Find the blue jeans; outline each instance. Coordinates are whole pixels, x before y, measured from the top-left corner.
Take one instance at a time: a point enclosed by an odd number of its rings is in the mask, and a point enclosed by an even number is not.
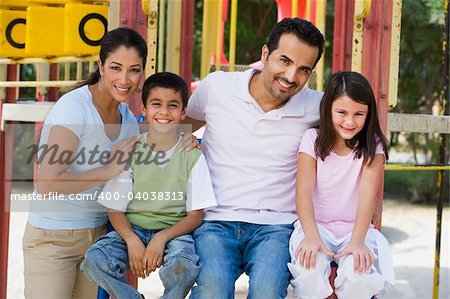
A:
[[[202,264],[197,284],[192,290],[190,299],[229,299],[234,298],[235,288],[235,280],[244,272],[250,277],[248,299],[272,299],[285,298],[291,275],[286,264],[290,261],[289,246],[289,241],[294,225],[261,225],[242,222],[218,221],[205,221],[202,226],[194,232],[195,245]]]
[[[84,261],[80,267],[86,276],[103,288],[112,296],[118,299],[126,299],[137,298],[141,299],[141,294],[126,282],[126,273],[129,268],[128,253],[126,244],[116,231],[112,231],[99,239],[87,252]],[[176,299],[185,298],[195,281],[200,270],[199,258],[195,251],[194,241],[190,235],[182,235],[168,242],[164,254],[164,260],[163,267],[159,269],[159,274],[165,288],[164,295],[160,298],[169,299]],[[132,226],[133,230],[146,246],[152,238],[160,230],[147,230]]]

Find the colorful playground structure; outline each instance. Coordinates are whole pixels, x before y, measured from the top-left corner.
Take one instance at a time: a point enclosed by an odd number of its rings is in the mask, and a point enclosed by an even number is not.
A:
[[[195,0],[0,0],[0,162],[0,278],[0,298],[6,298],[9,220],[10,215],[9,204],[12,180],[12,169],[3,162],[12,159],[12,132],[4,129],[8,122],[36,122],[36,127],[40,124],[58,96],[58,91],[79,82],[87,72],[94,70],[101,39],[108,30],[119,27],[132,27],[147,39],[149,50],[147,61],[146,76],[161,71],[169,71],[180,74],[187,82],[192,82],[194,18],[202,18],[202,33],[200,79],[213,70],[242,70],[250,66],[237,64],[235,55],[237,30],[238,0],[202,0],[203,12],[202,16],[194,16]],[[442,98],[442,115],[438,117],[426,115],[408,115],[388,113],[389,107],[396,106],[399,63],[402,0],[334,0],[334,24],[332,58],[332,71],[351,70],[362,73],[371,82],[378,105],[378,112],[383,131],[439,133],[443,153],[439,166],[386,165],[386,170],[433,170],[439,173],[437,190],[440,194],[437,209],[436,247],[433,298],[437,298],[439,283],[439,271],[442,206],[443,175],[450,167],[445,159],[446,134],[450,134],[450,121],[447,98]],[[328,40],[331,33],[325,32],[326,0],[275,0],[278,11],[278,20],[287,17],[301,17],[309,20],[319,28]],[[448,1],[446,0],[446,25],[443,66],[446,89],[442,97],[448,97],[448,46]],[[324,83],[324,56],[316,67],[314,78],[309,84],[321,90]],[[33,81],[19,81],[20,68],[33,63],[37,71],[37,79]],[[19,88],[36,87],[35,102],[18,103]],[[383,190],[380,185],[379,204],[373,222],[381,230],[381,213]],[[224,53],[224,28],[228,21],[230,28],[229,33],[228,58]],[[137,115],[140,110],[139,100],[132,99],[128,103],[132,111]],[[70,72],[75,68],[75,76]],[[195,81],[191,86],[195,89]]]

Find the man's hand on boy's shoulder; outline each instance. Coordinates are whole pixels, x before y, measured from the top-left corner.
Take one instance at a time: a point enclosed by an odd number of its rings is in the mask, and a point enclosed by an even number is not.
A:
[[[160,232],[154,236],[148,244],[145,250],[144,263],[146,266],[146,270],[147,276],[158,268],[162,266],[163,262],[163,258],[164,252],[167,242],[167,240],[163,234]]]

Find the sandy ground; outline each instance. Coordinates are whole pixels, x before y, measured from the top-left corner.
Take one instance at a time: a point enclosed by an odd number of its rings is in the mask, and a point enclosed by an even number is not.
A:
[[[385,199],[383,215],[383,233],[390,242],[395,266],[396,278],[396,286],[378,297],[380,298],[399,299],[423,299],[432,298],[436,213],[435,208],[419,206]],[[18,299],[23,298],[23,261],[21,241],[27,218],[27,212],[11,212],[10,231],[8,281],[8,299]],[[449,228],[450,224],[448,208],[444,212],[442,240],[439,298],[450,298]],[[156,272],[148,278],[139,282],[139,289],[147,299],[159,298],[163,291],[162,285]],[[243,274],[236,283],[236,298],[245,298],[249,279]],[[292,298],[290,294],[287,298]]]

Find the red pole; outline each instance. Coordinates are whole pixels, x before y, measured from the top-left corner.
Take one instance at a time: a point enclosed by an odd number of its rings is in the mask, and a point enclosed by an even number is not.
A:
[[[353,29],[354,1],[355,0],[343,1],[336,0],[335,5],[334,32],[333,45],[332,73],[339,71],[350,70],[351,68],[352,35]]]
[[[186,0],[182,2],[182,8],[181,31],[180,72],[180,75],[184,80],[189,87],[192,80],[192,66],[193,44],[194,22],[194,0]]]
[[[125,1],[120,1],[120,27],[125,27],[132,28],[139,32],[145,40],[147,38],[147,15],[143,12],[142,8],[142,4],[141,0],[127,0]],[[130,108],[135,115],[139,114],[141,110],[141,93],[137,93],[132,96],[128,104]],[[140,85],[142,86],[145,79],[146,78],[142,78]]]
[[[7,292],[8,255],[9,235],[9,227],[10,219],[9,204],[11,189],[11,182],[6,183],[6,178],[11,178],[12,171],[11,167],[6,167],[5,163],[6,159],[12,159],[12,135],[5,132],[0,131],[0,158],[2,162],[0,165],[0,181],[1,185],[0,194],[0,269],[0,298],[6,298]],[[7,65],[7,81],[17,81],[18,77],[18,65]],[[4,100],[5,103],[14,103],[18,95],[17,92],[17,88],[6,88],[6,97]],[[2,100],[0,105],[4,105]]]

